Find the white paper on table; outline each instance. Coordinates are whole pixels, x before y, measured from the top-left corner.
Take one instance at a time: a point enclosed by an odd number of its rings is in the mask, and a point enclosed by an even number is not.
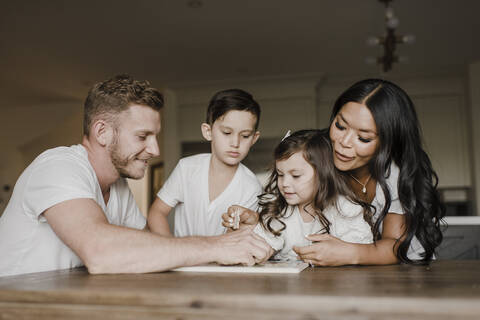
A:
[[[227,266],[215,264],[202,265],[196,266],[186,267],[182,267],[174,269],[171,271],[188,272],[219,272],[242,273],[298,273],[305,269],[305,268],[309,266],[308,264],[302,261],[268,261],[264,264],[259,264],[252,266],[233,265]]]

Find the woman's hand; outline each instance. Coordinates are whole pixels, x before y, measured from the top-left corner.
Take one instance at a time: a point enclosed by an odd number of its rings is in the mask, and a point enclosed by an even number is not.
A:
[[[328,234],[314,234],[307,236],[307,239],[313,242],[311,245],[302,247],[293,247],[293,249],[297,254],[301,260],[314,265],[323,266],[338,266],[352,264],[356,264],[355,259],[355,244],[345,242],[335,237]]]
[[[336,266],[352,264],[373,265],[385,265],[398,263],[398,259],[396,256],[396,251],[400,241],[404,241],[405,219],[404,215],[400,214],[388,213],[383,222],[383,226],[382,239],[370,244],[356,244],[345,242],[328,234],[311,235],[306,238],[313,241],[312,245],[303,247],[294,247],[293,249],[301,259],[312,264],[322,266]]]
[[[222,214],[222,225],[227,228],[227,232],[233,231],[234,223],[234,216],[236,212],[238,212],[239,218],[239,229],[250,228],[248,229],[253,229],[258,222],[258,213],[249,209],[237,205],[233,205],[228,208],[227,213]]]

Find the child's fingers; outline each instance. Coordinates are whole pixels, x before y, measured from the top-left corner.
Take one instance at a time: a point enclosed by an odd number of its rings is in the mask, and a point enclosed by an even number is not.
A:
[[[233,226],[233,219],[226,213],[225,212],[222,216],[222,226],[226,228],[226,232],[228,233],[234,231],[232,228]]]
[[[238,214],[240,227],[242,226],[240,225],[256,225],[258,221],[258,215],[259,214],[254,211],[248,209],[241,206],[235,205],[233,205],[228,208],[227,213],[222,216],[223,221],[229,221],[228,218],[235,218]],[[236,220],[232,220],[233,223]]]
[[[227,210],[227,215],[232,216],[233,216],[234,213],[240,209],[245,209],[242,207],[237,205],[234,205],[230,206]]]
[[[232,226],[230,222],[222,221],[222,226],[223,226],[227,228],[231,228]]]
[[[259,217],[257,212],[244,208],[242,208],[242,210],[240,214],[240,222],[244,224],[252,225],[256,225],[258,223],[258,219]]]
[[[228,226],[225,224],[231,224],[233,221],[229,214],[228,213],[224,213],[223,215],[222,213],[222,223],[224,226]]]

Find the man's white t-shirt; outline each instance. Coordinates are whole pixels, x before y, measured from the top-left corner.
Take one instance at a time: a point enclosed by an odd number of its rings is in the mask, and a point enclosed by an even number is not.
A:
[[[245,166],[240,163],[232,180],[226,188],[217,198],[210,203],[208,181],[211,154],[199,154],[181,159],[157,195],[160,199],[168,205],[175,208],[175,236],[209,236],[223,234],[225,229],[222,225],[221,215],[232,205],[239,205],[253,210],[257,209],[258,200],[257,196],[262,192],[262,187],[255,175]]]
[[[32,162],[21,175],[16,184],[9,203],[0,219],[0,276],[71,268],[84,265],[76,254],[57,237],[43,215],[45,210],[59,203],[69,200],[83,198],[93,199],[103,210],[107,219],[110,224],[140,229],[145,227],[146,221],[137,206],[125,179],[121,178],[111,186],[108,204],[106,205],[95,173],[89,161],[86,149],[81,145],[76,145],[69,147],[59,147],[45,151]]]

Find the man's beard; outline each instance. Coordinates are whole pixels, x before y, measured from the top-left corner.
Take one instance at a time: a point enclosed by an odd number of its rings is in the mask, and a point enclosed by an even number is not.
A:
[[[127,167],[130,162],[131,161],[127,158],[122,157],[119,151],[118,142],[118,141],[115,137],[113,144],[109,147],[110,157],[113,165],[119,174],[121,178],[127,178],[138,179],[138,177],[134,177],[128,172]]]

